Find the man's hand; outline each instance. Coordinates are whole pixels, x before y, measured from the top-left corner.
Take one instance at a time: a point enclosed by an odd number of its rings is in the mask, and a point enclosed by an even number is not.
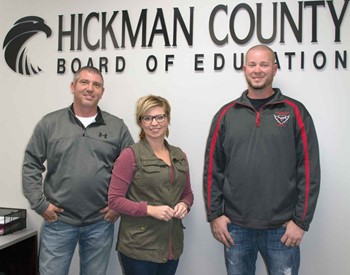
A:
[[[50,203],[48,207],[43,214],[42,213],[43,218],[49,222],[55,222],[58,218],[57,213],[61,213],[65,210],[64,209],[56,207],[56,206]]]
[[[104,220],[111,223],[115,223],[118,219],[120,215],[116,212],[112,210],[109,209],[109,207],[107,207],[99,211],[102,213],[104,213]]]
[[[227,216],[223,215],[211,221],[210,223],[212,234],[216,240],[222,243],[228,248],[232,245],[234,245],[234,241],[228,231],[227,226],[227,225],[231,223],[230,219]]]
[[[298,246],[300,245],[304,234],[304,230],[302,229],[291,220],[286,225],[286,231],[284,235],[282,236],[281,241],[283,243],[287,246],[290,247]]]

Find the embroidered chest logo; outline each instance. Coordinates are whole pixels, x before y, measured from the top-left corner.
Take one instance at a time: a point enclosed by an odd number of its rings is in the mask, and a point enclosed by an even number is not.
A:
[[[107,133],[105,133],[99,132],[99,136],[98,134],[99,137],[104,137],[106,140],[107,136]]]
[[[285,126],[285,125],[289,119],[290,117],[290,113],[288,112],[277,112],[279,113],[275,113],[274,116],[275,120],[278,122],[277,126]]]

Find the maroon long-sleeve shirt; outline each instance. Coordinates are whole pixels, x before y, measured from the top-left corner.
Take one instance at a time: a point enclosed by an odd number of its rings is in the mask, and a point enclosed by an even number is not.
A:
[[[139,202],[132,201],[126,198],[126,194],[131,183],[133,179],[136,169],[136,161],[134,153],[131,148],[126,148],[120,155],[116,161],[115,161],[108,193],[109,208],[122,214],[135,217],[142,217],[147,216],[147,202],[143,201]],[[189,170],[186,174],[186,185],[182,195],[179,202],[184,202],[190,207],[193,203],[193,195],[190,182]],[[173,182],[173,169],[170,169],[170,181]]]

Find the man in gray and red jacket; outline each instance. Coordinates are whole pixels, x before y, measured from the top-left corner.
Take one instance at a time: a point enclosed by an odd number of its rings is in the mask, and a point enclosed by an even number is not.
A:
[[[283,95],[279,89],[271,87],[277,71],[274,52],[266,45],[257,45],[247,51],[244,72],[248,87],[241,97],[223,106],[214,117],[211,126],[206,148],[204,175],[204,193],[207,215],[214,238],[225,244],[225,260],[228,274],[255,274],[255,263],[259,251],[265,262],[269,274],[285,274],[282,272],[288,270],[290,274],[298,274],[300,259],[300,245],[304,232],[308,230],[314,213],[319,192],[320,178],[319,150],[316,132],[311,116],[302,103]]]

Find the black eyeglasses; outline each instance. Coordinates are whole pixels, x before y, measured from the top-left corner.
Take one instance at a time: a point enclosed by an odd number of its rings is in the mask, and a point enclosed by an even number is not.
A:
[[[144,121],[142,122],[148,123],[152,123],[153,119],[154,119],[159,123],[160,123],[164,122],[167,117],[167,115],[165,114],[160,114],[158,115],[153,116],[149,115],[143,116],[141,119]]]

